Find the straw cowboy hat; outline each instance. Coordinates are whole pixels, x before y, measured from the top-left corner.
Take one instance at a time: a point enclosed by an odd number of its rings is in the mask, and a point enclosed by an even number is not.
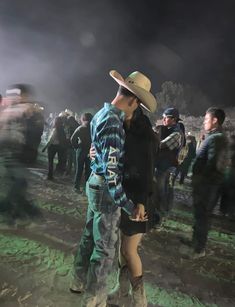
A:
[[[118,84],[124,87],[134,94],[141,102],[142,107],[153,113],[156,109],[157,105],[157,101],[153,95],[150,91],[151,87],[151,81],[143,74],[137,71],[136,71],[132,73],[124,80],[122,76],[116,71],[115,70],[111,70],[109,74]]]

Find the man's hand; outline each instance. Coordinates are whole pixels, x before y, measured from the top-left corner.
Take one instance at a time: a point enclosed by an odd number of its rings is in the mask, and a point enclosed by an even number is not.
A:
[[[89,154],[90,160],[94,160],[96,155],[96,151],[94,145],[91,144],[90,151],[89,149]]]
[[[139,203],[136,208],[133,215],[131,217],[130,215],[130,220],[140,222],[144,222],[148,220],[147,214],[146,214],[144,205]]]

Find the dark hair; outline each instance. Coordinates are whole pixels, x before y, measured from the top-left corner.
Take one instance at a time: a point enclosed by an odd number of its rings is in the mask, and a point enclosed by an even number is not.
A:
[[[118,93],[120,95],[122,95],[128,97],[132,97],[137,99],[138,103],[141,103],[140,99],[133,93],[126,88],[122,86],[119,86]]]
[[[205,112],[208,113],[213,117],[217,118],[219,126],[220,125],[222,125],[225,119],[225,115],[226,117],[224,110],[223,110],[219,108],[213,107],[211,107]]]
[[[81,115],[81,119],[86,122],[90,123],[93,117],[94,116],[90,113],[84,113]]]
[[[66,136],[65,134],[63,122],[63,118],[58,116],[58,117],[55,118],[53,127],[56,129],[57,134],[59,142],[60,145],[65,146],[66,144]]]

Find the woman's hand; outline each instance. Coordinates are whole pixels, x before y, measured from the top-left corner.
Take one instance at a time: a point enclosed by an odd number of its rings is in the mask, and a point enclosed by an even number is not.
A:
[[[130,220],[140,222],[144,222],[148,220],[147,214],[146,214],[144,205],[142,204],[138,203],[134,213],[131,217],[130,215]]]
[[[94,145],[91,144],[90,151],[89,149],[89,154],[90,160],[94,160],[96,155],[96,151]]]

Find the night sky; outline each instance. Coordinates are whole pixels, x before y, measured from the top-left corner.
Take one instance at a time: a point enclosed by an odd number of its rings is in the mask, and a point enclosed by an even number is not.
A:
[[[49,111],[59,111],[67,107],[75,111],[79,112],[84,108],[95,106],[102,106],[103,102],[111,100],[115,94],[117,87],[115,83],[108,75],[109,69],[116,69],[124,76],[137,69],[151,77],[153,94],[160,90],[162,82],[169,80],[181,83],[187,83],[197,87],[206,95],[213,105],[226,106],[234,105],[235,73],[235,46],[234,39],[235,1],[189,1],[184,0],[170,1],[147,0],[143,1],[115,0],[84,1],[76,0],[0,0],[0,92],[4,95],[7,86],[13,83],[26,82],[34,85],[37,93],[37,99],[47,104]]]

